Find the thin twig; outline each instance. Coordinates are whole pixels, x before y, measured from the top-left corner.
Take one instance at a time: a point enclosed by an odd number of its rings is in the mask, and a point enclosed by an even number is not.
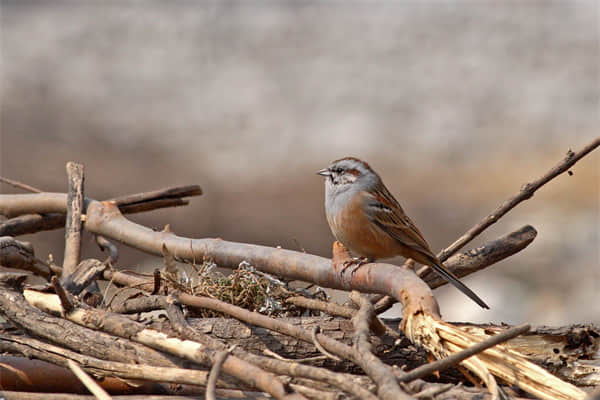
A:
[[[561,174],[567,171],[578,161],[600,145],[600,137],[597,137],[585,146],[579,151],[575,153],[569,150],[565,158],[552,168],[544,175],[532,182],[525,184],[517,194],[507,200],[489,215],[474,226],[448,247],[438,254],[438,257],[442,262],[461,248],[482,232],[488,227],[496,222],[509,211],[524,200],[531,198],[536,191],[551,180]]]
[[[285,299],[286,303],[293,304],[302,307],[322,311],[334,316],[340,316],[346,318],[351,318],[356,314],[357,310],[348,307],[342,306],[332,302],[328,302],[316,299],[312,299],[301,296],[296,296]],[[380,321],[379,318],[375,317],[370,322],[370,328],[375,334],[380,336],[387,332],[394,336],[398,334],[392,331],[388,331],[387,326]]]
[[[210,372],[207,386],[206,391],[206,400],[216,400],[216,386],[218,379],[222,366],[226,359],[237,346],[233,344],[228,350],[218,352],[213,359],[213,364]]]
[[[107,264],[115,264],[118,259],[118,250],[116,246],[111,242],[104,237],[100,235],[95,235],[96,242],[103,252],[104,251],[108,250],[109,256],[105,262]]]
[[[197,196],[202,195],[202,190],[199,185],[191,185],[187,186],[175,187],[161,189],[148,192],[122,196],[111,199],[106,201],[114,201],[119,207],[127,205],[131,206],[137,204],[158,200],[171,199],[178,199],[185,197]]]
[[[88,390],[99,400],[112,400],[112,397],[93,380],[75,361],[68,359],[68,365],[71,370]]]
[[[270,356],[277,359],[277,360],[289,362],[295,362],[300,363],[317,361],[321,361],[327,359],[328,357],[323,355],[321,356],[307,357],[303,358],[291,359],[284,357],[274,352],[267,348],[263,349],[263,354]]]
[[[64,289],[60,283],[56,275],[51,277],[51,282],[54,288],[54,289],[60,300],[64,313],[68,313],[72,311],[74,307],[72,302],[68,297],[68,293]]]
[[[11,186],[25,190],[29,192],[36,193],[40,193],[43,191],[36,188],[21,182],[13,180],[3,177],[0,176],[0,182],[2,182],[11,185]]]
[[[399,376],[398,380],[402,382],[408,382],[413,380],[422,378],[431,374],[436,371],[442,371],[452,366],[457,364],[466,359],[500,343],[507,341],[530,330],[530,324],[522,324],[506,330],[457,353],[455,353],[445,358],[436,361],[432,363],[423,365]]]
[[[157,295],[159,292],[161,284],[161,273],[159,269],[155,268],[154,272],[153,270],[153,275],[154,287],[151,293],[153,295]]]
[[[317,335],[320,331],[320,327],[317,325],[315,325],[312,330],[311,333],[312,340],[315,346],[322,354],[331,359],[335,361],[340,361],[342,360],[338,357],[328,352],[320,343],[317,337]]]
[[[68,277],[73,273],[80,261],[81,249],[81,219],[84,199],[83,194],[83,186],[84,180],[83,169],[83,165],[72,162],[68,162],[66,166],[68,177],[68,191],[66,220],[65,233],[65,250],[63,264],[63,277]]]

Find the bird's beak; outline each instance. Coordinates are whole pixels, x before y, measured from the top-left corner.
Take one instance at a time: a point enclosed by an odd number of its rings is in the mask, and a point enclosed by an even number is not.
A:
[[[330,176],[332,175],[330,170],[326,168],[318,171],[317,174],[323,176]]]

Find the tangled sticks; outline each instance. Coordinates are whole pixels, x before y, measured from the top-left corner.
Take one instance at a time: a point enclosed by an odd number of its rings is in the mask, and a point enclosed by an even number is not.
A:
[[[206,256],[220,266],[236,267],[244,260],[260,270],[277,276],[313,282],[322,286],[390,295],[405,306],[402,328],[409,339],[421,345],[441,359],[485,340],[487,332],[474,333],[441,321],[437,303],[428,286],[411,271],[382,263],[365,265],[354,273],[340,271],[338,259],[344,259],[344,249],[336,246],[333,266],[330,260],[306,254],[280,249],[229,242],[217,239],[192,239],[175,236],[171,231],[156,232],[127,220],[114,202],[99,202],[82,197],[83,227],[88,231],[156,255],[163,255],[163,245],[178,259],[198,260]],[[312,335],[305,330],[280,320],[233,306],[217,300],[180,293],[179,301],[190,306],[212,308],[249,323],[311,343],[315,340],[329,353],[358,364],[376,382],[378,398],[391,398],[410,388],[401,385],[403,373],[378,362],[369,355],[370,350],[364,334],[365,328],[374,317],[364,299],[355,298],[362,311],[356,313],[357,325],[356,347],[352,348],[323,334]],[[499,393],[492,373],[542,398],[582,398],[584,393],[532,364],[510,348],[498,345],[461,362],[485,382],[495,398]],[[231,361],[236,361],[235,355],[265,370],[314,380],[321,376],[321,380],[359,398],[373,398],[369,391],[360,391],[361,385],[348,385],[329,371],[308,366],[291,370],[288,362],[272,359],[232,350],[233,357],[223,355],[225,350],[213,343],[204,350],[210,356],[201,360],[207,364],[223,362],[223,374],[236,377]],[[520,250],[533,240],[536,231],[530,227],[524,228],[475,250],[452,257],[445,264],[459,275],[480,269]],[[0,195],[0,213],[17,218],[24,214],[37,213],[43,221],[45,213],[64,214],[67,210],[67,195],[40,193],[31,195]],[[600,144],[600,137],[579,152],[572,153],[548,174],[532,184],[526,185],[514,201],[508,201],[481,225],[488,226],[521,201],[531,196],[535,190],[553,177],[565,171],[584,155]],[[155,285],[150,281],[121,272],[104,270],[101,277],[122,285],[135,286],[152,291]],[[279,398],[299,395],[311,396],[311,391],[301,384],[293,389],[246,382]],[[35,291],[27,291],[27,299],[43,309],[51,309],[43,302],[33,300]],[[200,343],[207,338],[198,336],[186,329],[181,329],[191,340]],[[75,318],[76,313],[63,306],[59,307],[68,319]],[[442,255],[447,256],[467,242],[462,238],[459,245],[454,245]],[[13,219],[0,223],[0,231],[9,223],[13,228],[19,224]],[[479,228],[465,235],[471,239],[483,229]],[[4,256],[0,245],[0,263],[11,258]],[[73,320],[89,329],[101,328]],[[155,342],[151,341],[142,344],[153,347]],[[265,382],[276,382],[275,378],[268,378]],[[78,240],[77,234],[67,240]],[[160,347],[161,351],[170,352],[166,347]],[[55,274],[60,269],[53,267]]]

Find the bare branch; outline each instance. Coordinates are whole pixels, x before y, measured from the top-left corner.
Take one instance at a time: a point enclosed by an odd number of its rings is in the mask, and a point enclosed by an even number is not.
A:
[[[218,352],[214,359],[212,367],[209,376],[206,393],[206,400],[216,400],[216,395],[215,390],[218,379],[222,366],[226,359],[230,354],[233,348]]]
[[[444,261],[491,225],[498,221],[504,215],[521,202],[532,197],[537,190],[554,178],[568,170],[578,161],[600,145],[600,137],[597,137],[585,146],[579,151],[575,153],[569,150],[565,158],[538,179],[524,185],[518,193],[504,202],[494,211],[474,226],[448,247],[438,254],[439,261]]]
[[[69,187],[67,201],[67,207],[65,233],[65,247],[62,276],[65,278],[69,277],[74,271],[80,260],[81,246],[81,218],[83,210],[83,190],[84,182],[83,165],[72,162],[68,162],[66,167],[68,176]]]
[[[77,363],[72,360],[68,360],[68,365],[71,370],[77,377],[95,397],[99,400],[112,400],[111,396],[94,381]]]
[[[205,365],[209,365],[213,359],[213,351],[204,344],[170,337],[160,332],[147,328],[141,323],[133,321],[124,316],[95,309],[87,309],[77,308],[64,316],[69,320],[95,330],[101,330],[112,335],[129,339],[164,352]],[[276,376],[232,355],[224,361],[223,368],[224,372],[250,385],[268,393],[278,399],[301,399],[298,394],[292,395],[287,393],[285,388]],[[61,310],[60,302],[56,302],[56,295],[37,292],[30,290],[25,290],[24,295],[28,302],[47,311],[56,312]]]
[[[22,208],[17,202],[12,202],[7,209],[0,205],[0,214],[13,218],[0,223],[0,236],[5,235],[15,236],[64,227],[66,219],[65,214],[66,208],[59,203],[63,201],[60,194],[40,193],[40,197],[29,198]],[[202,195],[202,191],[198,185],[191,185],[179,187],[167,188],[149,192],[119,197],[113,199],[118,206],[122,213],[137,213],[161,208],[181,206],[189,204],[188,200],[183,200],[182,197]],[[53,204],[47,211],[30,203],[40,200],[42,204],[47,202],[51,197]],[[8,198],[16,195],[0,195],[0,204]],[[86,198],[85,203],[90,201]]]
[[[14,187],[18,188],[34,193],[38,193],[42,192],[42,191],[36,188],[21,182],[13,180],[3,177],[0,176],[0,182],[8,184]]]
[[[530,328],[530,324],[522,324],[508,329],[476,344],[464,350],[447,357],[414,369],[404,374],[400,374],[398,378],[400,382],[406,382],[424,377],[437,371],[441,371],[459,363],[465,359],[481,352],[500,343],[505,342],[517,336],[528,332]]]
[[[390,367],[386,365],[371,352],[371,345],[368,340],[369,326],[369,320],[375,316],[372,303],[365,297],[353,291],[350,296],[353,301],[361,307],[354,318],[355,331],[355,343],[354,345],[356,361],[367,374],[376,382],[378,391],[377,392],[379,397],[384,400],[405,399],[410,399],[412,398],[401,390],[392,372]]]

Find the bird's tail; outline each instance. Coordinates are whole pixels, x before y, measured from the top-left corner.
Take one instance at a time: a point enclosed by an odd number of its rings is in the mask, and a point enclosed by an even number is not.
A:
[[[464,284],[451,272],[438,261],[434,261],[432,260],[430,265],[434,270],[438,274],[447,281],[451,283],[480,306],[485,309],[489,309],[489,307],[483,300]]]

